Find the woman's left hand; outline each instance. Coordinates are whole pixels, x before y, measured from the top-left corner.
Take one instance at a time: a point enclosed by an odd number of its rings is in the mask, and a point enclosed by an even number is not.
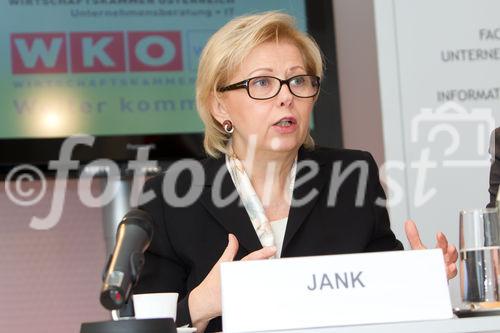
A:
[[[440,231],[436,236],[437,241],[436,248],[440,248],[443,253],[447,275],[448,280],[454,278],[457,274],[457,269],[456,262],[458,258],[458,253],[456,248],[453,244],[448,244],[448,241],[445,235]],[[418,230],[415,223],[411,220],[407,220],[405,223],[405,230],[407,238],[410,244],[412,250],[428,249],[422,243],[419,234]]]

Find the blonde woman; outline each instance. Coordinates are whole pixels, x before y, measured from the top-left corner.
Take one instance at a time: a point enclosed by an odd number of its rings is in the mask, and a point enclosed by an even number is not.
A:
[[[398,250],[403,248],[390,229],[388,214],[383,204],[385,196],[379,181],[377,166],[369,153],[360,151],[316,148],[309,132],[310,117],[317,97],[323,72],[323,61],[317,44],[307,35],[297,29],[291,17],[277,11],[235,18],[211,36],[201,55],[196,90],[197,107],[205,126],[205,149],[209,157],[196,167],[191,160],[191,172],[181,172],[174,168],[148,182],[144,192],[152,191],[157,198],[141,206],[153,216],[155,223],[154,239],[146,255],[145,269],[135,292],[179,292],[177,325],[191,324],[201,332],[221,331],[221,313],[219,264],[224,261]],[[450,279],[456,274],[456,248],[447,244],[445,236],[439,233],[438,242],[444,253]],[[407,231],[412,247],[422,248],[414,223],[408,222]],[[194,200],[168,200],[174,189],[177,196],[199,194]],[[255,283],[265,283],[265,277]]]

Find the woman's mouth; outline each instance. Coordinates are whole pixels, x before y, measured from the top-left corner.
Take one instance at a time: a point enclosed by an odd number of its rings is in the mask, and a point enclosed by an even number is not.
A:
[[[293,117],[285,117],[274,123],[273,128],[277,129],[280,133],[289,133],[294,132],[297,126],[297,122],[295,118]]]
[[[296,119],[293,117],[286,117],[279,120],[279,121],[274,124],[274,126],[288,127],[297,123]]]

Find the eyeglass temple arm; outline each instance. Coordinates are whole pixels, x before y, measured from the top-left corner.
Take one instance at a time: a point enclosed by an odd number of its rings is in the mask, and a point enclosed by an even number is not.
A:
[[[244,81],[239,82],[223,87],[219,88],[218,91],[221,92],[243,88],[246,88],[248,84],[248,80],[244,80]]]

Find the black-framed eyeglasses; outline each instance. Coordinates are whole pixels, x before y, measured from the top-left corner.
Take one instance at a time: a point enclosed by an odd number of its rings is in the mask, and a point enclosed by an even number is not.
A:
[[[318,76],[310,75],[297,75],[284,80],[271,76],[263,76],[253,77],[224,87],[218,88],[218,92],[223,92],[245,88],[250,98],[260,100],[264,100],[272,98],[278,95],[283,85],[287,85],[290,91],[294,96],[302,98],[308,98],[316,96],[318,94],[320,86],[320,79]]]

